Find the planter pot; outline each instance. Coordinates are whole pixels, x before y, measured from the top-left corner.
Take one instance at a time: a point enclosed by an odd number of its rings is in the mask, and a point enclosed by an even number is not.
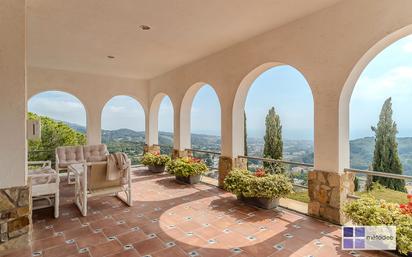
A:
[[[151,171],[153,173],[161,173],[165,171],[165,166],[148,166],[149,171]]]
[[[196,184],[200,182],[201,176],[202,175],[190,175],[192,176],[185,177],[179,176],[175,176],[176,180],[180,182],[182,182],[188,184]]]
[[[252,197],[248,197],[240,196],[242,197],[238,197],[238,199],[248,204],[265,209],[273,209],[279,206],[279,198],[270,198]]]

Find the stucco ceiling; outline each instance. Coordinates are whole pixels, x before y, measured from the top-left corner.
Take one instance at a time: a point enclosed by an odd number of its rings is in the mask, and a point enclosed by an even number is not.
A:
[[[28,0],[28,65],[50,68],[146,79],[153,77],[257,35],[334,4],[340,0],[170,0]],[[138,28],[143,24],[151,26],[152,30],[144,31]],[[106,58],[111,54],[115,59]]]

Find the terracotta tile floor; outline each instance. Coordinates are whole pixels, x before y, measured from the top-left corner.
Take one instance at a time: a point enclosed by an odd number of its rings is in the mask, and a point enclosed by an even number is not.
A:
[[[260,257],[271,256],[352,256],[349,252],[340,251],[340,239],[341,231],[338,227],[306,216],[282,209],[275,211],[262,210],[242,204],[231,194],[209,185],[201,184],[191,186],[179,184],[171,176],[150,174],[144,170],[135,170],[133,176],[133,191],[134,207],[127,207],[116,198],[111,196],[95,198],[89,201],[89,215],[83,218],[73,203],[73,186],[63,182],[61,186],[61,218],[53,219],[51,209],[44,209],[33,213],[33,241],[31,245],[5,256],[55,256],[59,257],[70,256],[149,256],[158,257],[201,256],[205,257],[214,256],[218,257],[233,256],[243,257],[248,256]],[[362,252],[355,256],[384,256],[383,253]]]

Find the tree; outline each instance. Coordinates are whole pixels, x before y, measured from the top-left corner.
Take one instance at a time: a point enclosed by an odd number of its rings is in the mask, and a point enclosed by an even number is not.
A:
[[[274,106],[269,111],[266,117],[266,123],[265,121],[266,128],[266,132],[264,138],[264,149],[263,153],[265,158],[269,158],[277,160],[281,160],[283,155],[282,127],[279,115],[276,114]],[[275,172],[283,172],[284,168],[281,163],[264,163],[264,168],[271,168]]]
[[[33,113],[28,112],[28,118],[32,120],[41,120],[41,139],[37,140],[29,140],[28,146],[29,156],[29,160],[33,161],[40,160],[48,160],[55,161],[55,149],[59,146],[78,145],[82,145],[86,144],[86,139],[85,135],[76,131],[63,122],[59,122],[52,119],[48,117],[43,116],[39,116]]]
[[[403,169],[398,154],[398,146],[396,138],[396,134],[398,133],[396,124],[392,118],[392,107],[391,98],[388,98],[384,103],[381,110],[377,127],[372,127],[372,131],[375,132],[375,147],[372,168],[374,171],[398,174],[403,174]],[[399,191],[406,191],[405,186],[405,181],[398,179],[388,178],[373,176],[372,180],[388,188]]]
[[[360,190],[359,180],[358,177],[355,176],[354,179],[354,191],[356,192]]]

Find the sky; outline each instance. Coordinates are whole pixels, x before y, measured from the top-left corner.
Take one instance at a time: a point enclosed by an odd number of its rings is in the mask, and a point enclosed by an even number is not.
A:
[[[42,115],[50,117],[57,120],[66,121],[84,126],[86,125],[86,113],[83,104],[75,97],[67,93],[56,91],[48,91],[46,92],[40,93],[30,98],[28,102],[28,111],[36,113]]]
[[[371,61],[362,73],[353,91],[350,104],[350,139],[374,135],[369,127],[376,125],[381,107],[386,98],[392,97],[394,118],[398,125],[399,132],[398,136],[412,136],[412,120],[409,114],[412,108],[412,57],[412,35],[399,40],[386,48]],[[247,117],[247,127],[249,137],[263,137],[265,127],[265,117],[270,107],[274,106],[281,119],[284,139],[306,139],[313,140],[313,98],[309,87],[303,75],[291,66],[284,65],[272,68],[261,74],[251,85],[246,101],[245,109]],[[80,101],[73,96],[62,92],[50,91],[36,95],[29,100],[28,107],[30,111],[56,119],[86,125],[86,114]],[[191,115],[191,133],[198,133],[220,135],[220,103],[212,85],[205,85],[198,92],[193,101]],[[116,96],[106,104],[102,113],[102,128],[109,129],[129,128],[138,131],[143,131],[145,127],[144,112],[140,104],[132,98],[127,96]],[[159,131],[173,132],[173,107],[169,98],[165,97],[161,103],[159,115]]]
[[[199,89],[193,100],[191,112],[191,132],[201,134],[215,135],[220,136],[221,121],[221,117],[220,104],[218,97],[211,85],[205,85]]]
[[[412,35],[397,41],[380,52],[367,66],[362,73],[353,91],[350,103],[350,138],[357,138],[374,135],[370,128],[376,126],[381,108],[383,103],[388,97],[392,97],[393,118],[398,125],[399,137],[412,136],[412,118],[411,118],[412,104]]]
[[[247,120],[247,127],[248,137],[263,137],[265,132],[265,118],[270,108],[275,106],[275,111],[280,117],[282,128],[283,139],[306,139],[313,140],[313,99],[311,91],[308,84],[302,74],[294,68],[286,65],[271,68],[260,75],[252,84],[250,88],[246,99],[245,108]]]
[[[143,108],[138,101],[131,97],[127,96],[115,96],[107,102],[103,109],[102,114],[101,123],[102,129],[109,130],[114,130],[122,128],[126,128],[131,129],[137,131],[145,131],[145,114]]]

